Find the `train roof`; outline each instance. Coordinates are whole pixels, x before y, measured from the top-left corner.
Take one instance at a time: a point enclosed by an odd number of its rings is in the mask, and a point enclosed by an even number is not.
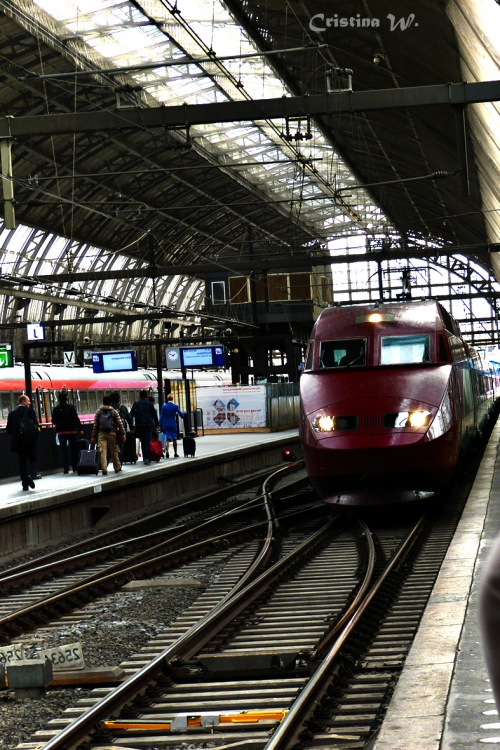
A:
[[[418,302],[396,301],[366,305],[355,305],[332,307],[323,310],[315,324],[313,336],[346,336],[353,335],[357,332],[365,334],[367,325],[373,325],[362,321],[363,317],[373,313],[389,314],[393,317],[391,323],[387,322],[379,324],[385,332],[392,325],[396,323],[410,330],[433,332],[447,330],[454,335],[461,337],[459,326],[447,310],[436,301],[427,300]]]

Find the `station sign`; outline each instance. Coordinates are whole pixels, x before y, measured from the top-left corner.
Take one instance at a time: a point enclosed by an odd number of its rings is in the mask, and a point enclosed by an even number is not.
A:
[[[28,341],[45,341],[45,327],[43,323],[37,322],[33,322],[28,324],[27,325],[27,337]]]
[[[126,351],[96,352],[92,352],[92,364],[94,373],[124,372],[127,371],[137,371],[138,367],[136,353],[134,350],[124,350]]]
[[[13,367],[13,353],[11,344],[0,344],[0,369],[11,367]]]
[[[225,365],[224,346],[220,345],[209,345],[211,346],[173,347],[168,347],[166,351],[166,357],[167,369],[181,369],[186,368],[192,369],[215,368],[223,368]]]

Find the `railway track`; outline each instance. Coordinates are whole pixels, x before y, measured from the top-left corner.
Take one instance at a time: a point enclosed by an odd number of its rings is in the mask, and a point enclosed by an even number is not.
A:
[[[298,745],[304,747],[361,748],[375,735],[461,511],[451,502],[449,510],[438,518],[422,517],[412,530],[378,529],[373,545],[369,530],[350,527],[339,516],[326,522],[311,517],[295,526],[276,518],[275,510],[268,504],[266,540],[229,549],[222,574],[171,627],[122,664],[128,679],[116,689],[99,688],[32,737],[32,745],[24,743],[23,749],[44,746],[45,750],[71,750],[85,741],[85,747],[100,750],[111,746],[131,748],[232,746],[280,750]]]
[[[218,544],[229,539],[246,538],[258,532],[265,522],[251,521],[249,517],[259,515],[262,504],[262,491],[255,492],[255,497],[241,501],[241,493],[255,486],[257,480],[254,476],[223,491],[209,494],[190,502],[180,518],[178,508],[156,514],[154,518],[137,521],[95,538],[56,552],[4,572],[0,578],[0,589],[11,593],[4,594],[0,606],[0,642],[6,643],[21,633],[46,622],[48,618],[61,617],[69,609],[80,606],[104,592],[114,590],[135,577],[144,577],[168,569],[189,557],[206,555]],[[172,521],[173,515],[178,517],[178,524],[137,536],[130,536],[133,531],[148,525]],[[282,482],[282,486],[276,489],[276,497],[292,492],[304,484],[304,476]],[[287,474],[295,469],[300,469],[300,465],[288,465],[281,474]],[[122,539],[106,545],[101,543],[111,537]],[[269,469],[263,475],[269,476]],[[219,511],[214,514],[214,506]]]
[[[303,691],[317,665],[311,658],[317,647],[349,616],[349,603],[354,609],[363,600],[375,566],[374,546],[368,529],[355,523],[356,532],[347,528],[339,516],[324,522],[310,519],[283,535],[279,534],[272,505],[268,505],[268,534],[252,564],[253,573],[241,572],[254,552],[245,548],[233,558],[234,570],[226,564],[223,576],[165,634],[123,665],[131,677],[69,724],[64,716],[33,737],[38,744],[47,741],[47,748],[76,747],[99,724],[101,733],[91,741],[93,745],[102,740],[135,747],[158,745],[204,745],[208,740],[220,744],[243,740],[265,745],[271,730],[282,720],[299,691]],[[391,531],[379,545],[388,556],[400,545],[401,537]],[[124,709],[129,721],[127,726],[108,720],[119,715]],[[200,723],[198,727],[184,726],[187,713]],[[248,716],[255,717],[256,705],[259,715],[249,730]],[[93,692],[90,703],[102,696],[102,690]],[[324,580],[334,582],[329,591],[325,591]],[[72,716],[84,710],[83,706],[70,711]],[[257,572],[267,561],[268,567],[262,574]],[[150,728],[154,734],[145,736]]]

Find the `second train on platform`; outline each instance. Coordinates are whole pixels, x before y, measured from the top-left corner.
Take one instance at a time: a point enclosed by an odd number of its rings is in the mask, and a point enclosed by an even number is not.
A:
[[[301,436],[308,474],[313,485],[325,502],[335,504],[366,505],[408,501],[443,490],[450,482],[460,458],[494,412],[498,393],[498,378],[483,361],[479,353],[464,342],[457,323],[438,302],[388,303],[378,306],[356,306],[327,308],[320,316],[314,326],[301,379]]]

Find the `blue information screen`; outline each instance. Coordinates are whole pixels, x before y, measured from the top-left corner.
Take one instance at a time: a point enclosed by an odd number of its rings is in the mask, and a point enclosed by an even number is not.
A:
[[[129,350],[127,351],[103,352],[93,352],[92,357],[93,373],[99,373],[133,371],[137,371],[138,367],[135,351]]]
[[[181,366],[185,368],[222,367],[225,365],[224,356],[224,348],[220,345],[214,345],[202,347],[180,347]]]

